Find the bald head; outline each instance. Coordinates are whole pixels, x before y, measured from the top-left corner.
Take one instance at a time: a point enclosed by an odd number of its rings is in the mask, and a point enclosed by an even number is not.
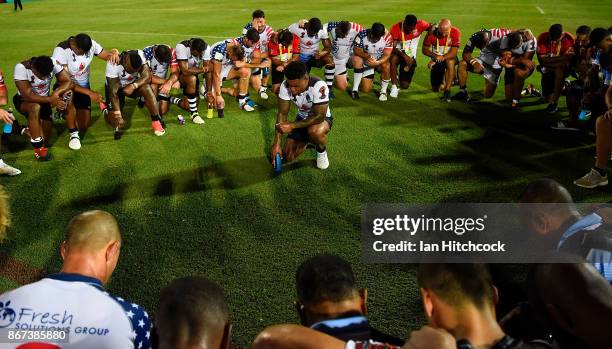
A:
[[[521,217],[523,221],[532,231],[542,235],[547,235],[554,232],[559,233],[559,230],[572,218],[576,219],[579,218],[579,214],[573,201],[572,197],[565,187],[554,180],[546,178],[542,178],[529,183],[521,195],[520,199]]]
[[[83,249],[94,252],[105,248],[110,244],[116,242],[120,242],[121,238],[118,224],[115,218],[109,212],[98,210],[94,210],[84,212],[74,217],[69,223],[66,229],[65,243],[67,250],[79,250]]]
[[[547,178],[542,178],[529,183],[521,195],[521,203],[564,203],[569,204],[573,203],[573,199],[568,190],[555,180]]]
[[[442,36],[446,36],[450,34],[452,26],[450,19],[441,19],[438,25],[439,31]]]

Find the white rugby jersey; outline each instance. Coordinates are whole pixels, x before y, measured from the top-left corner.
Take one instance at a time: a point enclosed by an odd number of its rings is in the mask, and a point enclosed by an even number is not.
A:
[[[334,22],[329,22],[323,25],[323,29],[327,32],[332,44],[332,53],[335,59],[341,60],[349,58],[353,53],[353,48],[354,42],[359,32],[363,31],[363,27],[359,24],[351,22],[351,27],[346,37],[342,38],[336,37],[335,29],[341,24],[337,21],[332,21]]]
[[[103,49],[95,40],[92,40],[92,45],[90,50],[83,55],[78,55],[71,49],[69,41],[72,37],[67,40],[59,43],[55,48],[53,52],[52,59],[59,65],[67,67],[67,70],[73,81],[82,87],[89,87],[90,66],[94,56],[99,55]]]
[[[59,273],[47,277],[39,281],[0,295],[0,328],[28,330],[64,330],[68,333],[69,343],[57,344],[59,349],[76,349],[80,348],[97,349],[149,349],[151,323],[145,310],[138,305],[110,295],[105,290],[99,280],[78,274]],[[0,343],[0,349],[18,348],[18,344]]]
[[[107,62],[106,69],[106,78],[120,78],[120,86],[124,87],[136,81],[140,76],[140,71],[133,74],[128,73],[123,66],[124,65],[119,64],[115,65],[110,62]],[[142,61],[143,66],[148,63],[142,50],[137,50],[138,54]]]
[[[267,49],[268,43],[271,39],[272,35],[274,31],[270,26],[266,24],[263,30],[264,31],[259,32],[260,38],[258,45],[262,53],[267,52]],[[246,35],[247,31],[253,27],[252,23],[247,23],[243,29],[242,34]]]
[[[233,65],[233,62],[229,58],[227,50],[227,45],[229,40],[224,40],[213,44],[207,57],[209,61],[210,60],[215,60],[219,62],[225,66],[229,65]]]
[[[537,45],[537,40],[534,35],[531,39],[526,41],[524,40],[521,46],[517,48],[512,50],[512,53],[516,55],[523,55],[527,53],[534,52],[536,51]]]
[[[355,41],[355,47],[359,47],[372,56],[376,60],[380,59],[385,51],[386,50],[392,50],[393,46],[392,36],[388,32],[380,38],[377,42],[373,43],[369,40],[368,35],[370,29],[360,31]]]
[[[50,75],[40,80],[31,70],[33,61],[29,60],[16,64],[14,71],[14,81],[27,81],[30,83],[31,87],[33,93],[40,96],[48,96],[50,91],[51,83],[53,77],[61,72],[64,68],[60,65],[58,65],[54,60],[53,66],[53,70]]]
[[[169,63],[163,63],[159,62],[155,56],[154,52],[154,48],[161,45],[152,45],[146,47],[142,50],[144,55],[146,59],[146,62],[149,66],[153,75],[165,79],[169,68],[178,66],[175,50],[166,45],[162,45],[168,47],[171,53],[171,58]]]
[[[200,57],[193,56],[191,53],[191,50],[189,46],[189,40],[185,40],[177,44],[175,49],[175,53],[177,61],[186,60],[189,68],[196,68],[200,66],[204,60],[208,60],[205,58],[210,56],[210,46],[206,44],[206,48]]]
[[[295,96],[291,94],[286,79],[281,85],[278,97],[281,99],[288,101],[292,101],[299,108],[297,120],[304,120],[314,115],[314,106],[320,104],[329,104],[329,90],[326,83],[318,78],[310,75],[307,89],[300,94]],[[331,113],[328,105],[326,117],[331,117]]]
[[[300,38],[300,53],[306,55],[314,55],[318,50],[320,41],[328,38],[328,32],[323,28],[316,33],[314,37],[309,37],[306,29],[299,26],[299,23],[292,23],[288,28],[289,31]]]

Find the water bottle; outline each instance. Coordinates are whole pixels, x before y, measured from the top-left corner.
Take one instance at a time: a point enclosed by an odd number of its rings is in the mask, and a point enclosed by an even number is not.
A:
[[[6,123],[5,123],[3,127],[3,134],[8,135],[10,135],[11,134],[13,129],[12,124]],[[15,116],[14,118],[12,107],[8,109],[9,117],[10,119],[15,120]]]

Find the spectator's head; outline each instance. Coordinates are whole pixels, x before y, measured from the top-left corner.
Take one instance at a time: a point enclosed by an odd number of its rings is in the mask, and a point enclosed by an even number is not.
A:
[[[49,77],[53,71],[54,66],[52,59],[48,56],[44,55],[40,56],[31,58],[32,68],[33,73],[40,79],[45,79]]]
[[[254,28],[249,28],[244,36],[244,42],[245,46],[250,47],[248,48],[252,47],[259,42],[260,38],[260,36],[258,30]]]
[[[601,50],[607,50],[612,44],[612,34],[607,30],[603,28],[599,27],[592,30],[589,36],[590,45],[595,47]]]
[[[556,235],[560,232],[570,219],[578,216],[578,212],[571,196],[565,187],[554,180],[546,178],[542,178],[529,183],[521,195],[520,200],[521,205],[520,208],[521,218],[529,230],[540,235]]]
[[[156,312],[155,321],[159,343],[159,349],[225,349],[230,348],[231,336],[231,325],[228,307],[226,303],[223,290],[215,283],[203,277],[185,277],[173,281],[162,290]]]
[[[485,264],[420,264],[417,273],[418,284],[421,292],[424,307],[429,323],[432,327],[443,328],[456,336],[458,328],[462,326],[466,328],[471,324],[465,323],[466,317],[478,318],[480,322],[485,321],[489,324],[496,324],[495,309],[498,299],[497,289],[493,286],[491,276]]]
[[[292,45],[293,41],[293,34],[288,30],[284,29],[280,31],[279,31],[277,39],[279,44],[284,45],[282,46],[288,47]]]
[[[321,254],[304,261],[299,267],[296,274],[296,286],[298,298],[296,307],[303,325],[308,326],[321,321],[359,314],[365,315],[367,311],[366,303],[367,299],[367,291],[356,287],[354,274],[350,264],[339,256],[328,254]]]
[[[375,22],[371,27],[369,33],[370,39],[372,42],[376,42],[380,40],[385,34],[385,28],[383,24],[381,23]]]
[[[576,43],[581,46],[585,46],[588,44],[589,40],[589,36],[591,32],[591,28],[586,25],[582,25],[576,29]]]
[[[83,55],[87,53],[91,49],[92,45],[92,41],[89,35],[88,35],[84,33],[79,33],[81,34],[77,34],[74,38],[74,46],[70,45],[72,46],[72,50],[78,55]]]
[[[172,55],[171,51],[169,47],[165,45],[157,45],[154,50],[154,54],[157,60],[161,63],[167,64],[170,63]]]
[[[335,36],[338,38],[344,38],[349,34],[351,27],[351,23],[348,21],[341,21],[335,29]]]
[[[612,287],[591,264],[573,261],[567,264],[545,264],[535,265],[529,274],[527,281],[528,293],[531,304],[536,312],[539,321],[551,330],[554,338],[562,344],[561,348],[608,348],[612,342],[612,334],[609,327],[612,322]]]
[[[121,237],[118,224],[114,217],[109,213],[101,210],[85,211],[71,219],[66,229],[65,238],[60,250],[63,261],[62,272],[80,274],[96,278],[104,284],[108,282],[117,265],[120,253],[121,243]]]
[[[306,65],[303,62],[297,61],[291,62],[286,66],[284,71],[286,80],[287,80],[287,85],[292,95],[297,95],[303,92],[307,89],[308,85],[309,78]]]
[[[416,26],[417,22],[417,18],[416,16],[412,14],[407,14],[409,15],[406,15],[403,22],[403,26],[402,30],[407,34],[414,30]]]
[[[228,48],[228,56],[230,60],[234,62],[239,61],[241,61],[245,59],[244,51],[241,45],[228,45],[227,50]]]
[[[202,56],[202,55],[205,51],[207,47],[207,44],[203,39],[199,38],[194,38],[190,39],[190,50],[192,55],[198,57]]]
[[[507,33],[508,45],[511,49],[515,49],[521,46],[523,42],[523,37],[520,32],[516,31],[517,32],[512,32],[508,34]]]
[[[6,239],[6,231],[10,224],[10,212],[8,200],[8,196],[4,190],[4,188],[0,186],[0,243]]]
[[[260,34],[264,31],[266,24],[266,20],[265,15],[263,10],[259,9],[255,10],[252,14],[252,25]]]
[[[560,40],[563,34],[563,26],[560,24],[553,24],[549,29],[548,34],[549,32],[549,38],[554,41],[556,41]]]
[[[437,29],[437,31],[440,37],[442,37],[449,36],[451,32],[452,26],[450,19],[441,19],[439,23]]]
[[[309,19],[306,25],[307,33],[309,37],[315,37],[315,36],[322,28],[322,23],[320,19],[316,17],[312,17],[314,18]]]
[[[141,57],[136,50],[131,50],[123,53],[122,56],[122,64],[126,71],[131,74],[135,73],[140,71],[144,62],[143,62]]]

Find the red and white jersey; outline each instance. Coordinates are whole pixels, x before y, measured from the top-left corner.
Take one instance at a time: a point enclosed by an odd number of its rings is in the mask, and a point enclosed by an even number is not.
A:
[[[31,59],[17,64],[14,70],[14,81],[27,81],[30,83],[32,92],[39,96],[48,96],[50,91],[51,83],[53,77],[61,72],[64,68],[60,65],[53,61],[53,69],[49,76],[45,77],[42,79],[36,76],[32,70],[32,64]]]
[[[329,89],[326,83],[317,77],[309,76],[308,86],[306,90],[300,94],[296,95],[292,95],[286,79],[281,85],[278,97],[283,100],[289,101],[293,101],[299,110],[297,118],[299,120],[304,120],[314,115],[314,105],[329,104]],[[331,114],[328,106],[326,116],[330,118]]]
[[[323,28],[328,34],[328,36],[331,40],[332,48],[332,54],[336,60],[341,60],[348,59],[353,53],[353,48],[354,42],[357,36],[364,28],[360,24],[352,22],[350,23],[351,27],[347,35],[343,38],[337,37],[335,29],[340,25],[340,22],[335,21],[333,22],[324,23]]]
[[[267,47],[270,40],[274,31],[270,26],[266,24],[263,30],[259,32],[260,41],[258,43],[260,51],[263,53],[267,52]],[[252,23],[247,23],[243,29],[242,34],[245,35],[249,29],[253,27]]]
[[[449,52],[451,48],[460,46],[461,33],[459,29],[455,27],[451,27],[450,34],[445,36],[441,36],[435,31],[429,32],[424,41],[424,45],[430,46],[433,53],[437,55],[444,55]]]
[[[387,33],[380,38],[377,42],[371,42],[368,36],[370,29],[365,29],[360,32],[357,37],[355,41],[355,46],[362,49],[369,54],[375,59],[377,60],[381,58],[385,52],[391,51],[393,48],[393,44],[391,34]]]
[[[300,50],[301,54],[308,55],[313,55],[317,52],[319,47],[319,43],[323,40],[328,39],[328,32],[323,28],[316,33],[313,37],[308,36],[307,30],[299,26],[299,23],[292,23],[288,28],[289,31],[300,38]]]
[[[403,30],[403,20],[393,25],[390,30],[390,33],[395,43],[395,47],[400,50],[405,52],[409,56],[415,58],[418,51],[418,48],[421,36],[423,32],[429,30],[431,24],[423,20],[417,20],[415,27],[410,33],[406,34]]]
[[[92,45],[89,51],[82,55],[78,55],[70,48],[70,40],[72,37],[60,43],[54,49],[52,57],[56,64],[66,67],[73,81],[82,87],[89,87],[90,66],[94,56],[99,55],[103,49],[95,40],[92,40]]]
[[[297,36],[292,34],[293,38],[292,44],[290,46],[286,47],[277,43],[276,44],[272,38],[268,43],[268,53],[270,57],[278,57],[281,62],[287,62],[291,61],[294,54],[299,55],[300,51],[300,40]]]
[[[510,29],[502,28],[495,28],[487,30],[492,34],[489,42],[491,42],[497,40],[504,36],[505,36],[511,32],[511,30]]]
[[[147,47],[142,50],[146,59],[146,62],[149,66],[153,75],[165,79],[169,68],[178,68],[178,62],[176,58],[175,50],[166,45],[162,45],[168,47],[171,53],[170,63],[163,63],[159,62],[155,56],[154,48],[161,45],[152,45]]]
[[[136,81],[140,76],[140,72],[132,74],[128,73],[123,66],[124,65],[119,64],[115,65],[110,62],[107,62],[106,69],[106,78],[119,78],[121,87],[124,87]],[[142,61],[143,66],[148,63],[142,50],[137,50],[138,54]]]

